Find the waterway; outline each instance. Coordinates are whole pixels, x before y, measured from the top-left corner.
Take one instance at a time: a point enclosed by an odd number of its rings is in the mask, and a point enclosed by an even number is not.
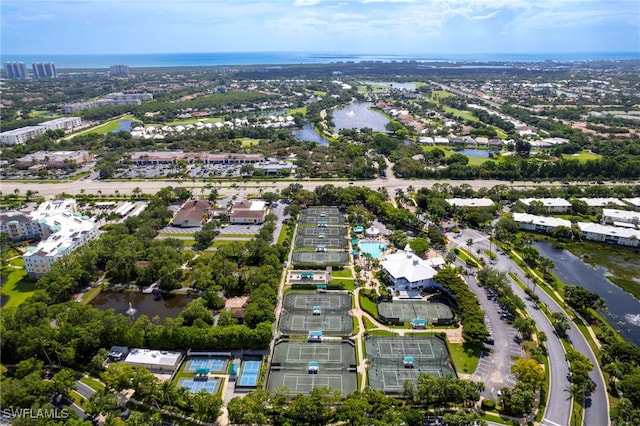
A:
[[[177,317],[191,299],[182,294],[174,295],[167,295],[159,300],[155,300],[154,295],[137,292],[122,292],[120,293],[100,293],[90,302],[92,306],[102,310],[113,309],[118,313],[127,315],[131,304],[133,317],[136,318],[144,314],[151,318],[158,316],[161,321],[168,317]]]
[[[417,87],[415,83],[411,83],[389,82],[385,82],[363,81],[362,84],[376,86],[387,86],[394,89],[402,89],[408,91],[415,91]]]
[[[607,309],[603,313],[611,325],[627,340],[640,346],[640,300],[622,289],[606,278],[606,269],[602,267],[592,267],[570,252],[564,249],[554,247],[550,242],[535,242],[534,245],[542,255],[551,259],[555,263],[554,272],[558,278],[567,284],[581,286],[600,295],[606,303]]]
[[[365,127],[371,129],[375,132],[387,132],[385,127],[389,120],[386,116],[376,111],[368,109],[374,104],[368,102],[359,102],[350,104],[344,108],[333,111],[333,121],[335,125],[335,131],[339,131],[343,129],[350,129],[354,128],[360,130]]]
[[[327,139],[317,132],[313,125],[309,124],[305,124],[302,129],[294,130],[291,131],[296,138],[301,141],[310,141],[315,143],[321,146],[329,146],[329,140]]]

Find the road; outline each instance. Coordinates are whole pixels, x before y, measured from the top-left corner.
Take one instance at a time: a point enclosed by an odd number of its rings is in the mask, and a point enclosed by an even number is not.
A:
[[[568,425],[571,407],[569,395],[565,390],[570,384],[567,378],[569,371],[565,356],[564,349],[559,339],[554,333],[553,327],[541,310],[535,309],[530,302],[527,306],[527,311],[536,323],[540,331],[545,332],[548,338],[546,345],[548,352],[550,368],[550,388],[547,407],[542,425],[549,426]],[[607,395],[603,377],[594,354],[584,337],[572,322],[568,334],[574,348],[590,358],[595,367],[591,377],[596,384],[596,389],[591,396],[591,406],[585,409],[584,425],[593,426],[609,425],[609,409]],[[473,240],[472,251],[489,249],[488,235],[476,230],[464,229],[461,236],[456,239],[461,245],[466,245],[468,238]],[[498,253],[497,263],[493,266],[498,270],[515,273],[524,284],[529,282],[524,272],[506,255]],[[566,314],[556,302],[543,291],[537,289],[536,293],[551,312],[562,312]],[[527,298],[526,293],[516,284],[512,282],[512,288],[515,294],[524,300]]]
[[[82,193],[93,194],[99,193],[107,195],[116,195],[116,190],[119,195],[131,194],[134,188],[139,188],[143,193],[152,194],[167,186],[183,187],[191,189],[199,189],[209,186],[216,188],[221,196],[246,195],[256,193],[261,189],[265,191],[274,191],[286,188],[293,183],[300,183],[304,189],[313,190],[319,186],[330,184],[339,187],[345,187],[355,184],[347,181],[315,180],[251,181],[243,182],[226,181],[221,186],[211,181],[207,182],[201,181],[191,182],[170,180],[110,181],[105,181],[90,179],[82,179],[78,181],[69,181],[56,183],[46,182],[41,182],[2,181],[1,192],[5,194],[12,193],[16,191],[23,195],[29,190],[36,191],[39,195],[50,198],[62,193],[73,195],[78,195]],[[395,195],[395,191],[399,189],[406,191],[409,186],[417,189],[424,187],[430,188],[436,185],[448,184],[454,186],[468,185],[474,190],[502,185],[514,188],[529,188],[537,186],[564,186],[563,182],[508,181],[491,179],[465,180],[403,179],[393,176],[389,165],[387,171],[387,177],[354,182],[356,185],[370,188],[376,190],[385,187],[391,197]],[[636,183],[623,182],[609,183],[609,185],[627,185]],[[581,182],[575,182],[571,185],[581,186]]]

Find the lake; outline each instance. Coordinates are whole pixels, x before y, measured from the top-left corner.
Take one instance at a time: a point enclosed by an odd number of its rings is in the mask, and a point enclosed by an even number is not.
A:
[[[101,310],[114,309],[116,313],[126,314],[129,309],[129,302],[134,310],[133,317],[136,318],[143,314],[151,318],[157,315],[162,320],[168,317],[177,317],[186,305],[192,299],[183,294],[173,295],[167,295],[159,300],[155,300],[153,294],[146,294],[138,292],[104,293],[104,292],[97,295],[89,304]]]
[[[462,154],[466,156],[473,157],[487,158],[489,155],[489,150],[477,149],[463,149],[461,150],[456,150],[453,152],[457,153]]]
[[[570,252],[564,249],[554,247],[550,242],[535,242],[534,245],[542,255],[552,259],[555,265],[554,272],[560,280],[571,285],[579,285],[600,295],[605,301],[607,308],[603,313],[611,325],[627,340],[631,341],[640,346],[640,300],[622,289],[606,278],[606,270],[602,267],[592,267]]]
[[[305,124],[302,129],[292,130],[291,132],[298,140],[303,141],[310,141],[322,146],[329,146],[329,140],[327,139],[317,132],[313,125],[309,124]]]
[[[120,120],[119,123],[119,127],[112,131],[112,133],[116,133],[122,131],[130,131],[132,127],[132,120]]]
[[[350,104],[344,108],[333,111],[333,121],[335,125],[335,132],[344,129],[350,129],[354,128],[358,130],[366,127],[370,128],[375,132],[387,132],[385,127],[389,120],[386,116],[378,112],[369,109],[373,104],[369,102],[358,102]]]

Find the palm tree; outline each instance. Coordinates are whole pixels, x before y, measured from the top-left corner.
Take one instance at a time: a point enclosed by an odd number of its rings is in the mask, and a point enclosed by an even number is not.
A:
[[[466,244],[468,248],[468,252],[470,257],[472,256],[471,249],[472,245],[473,247],[474,242],[472,238],[470,238],[466,240]]]

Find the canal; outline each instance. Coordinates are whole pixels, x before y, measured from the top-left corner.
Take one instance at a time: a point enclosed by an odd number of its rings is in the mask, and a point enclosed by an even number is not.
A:
[[[606,278],[606,269],[602,267],[592,267],[570,252],[564,249],[554,247],[551,243],[538,241],[533,244],[542,255],[551,259],[555,263],[554,272],[560,280],[570,285],[578,285],[595,292],[601,296],[605,302],[607,307],[603,314],[612,326],[627,340],[640,346],[640,300],[622,289]]]

